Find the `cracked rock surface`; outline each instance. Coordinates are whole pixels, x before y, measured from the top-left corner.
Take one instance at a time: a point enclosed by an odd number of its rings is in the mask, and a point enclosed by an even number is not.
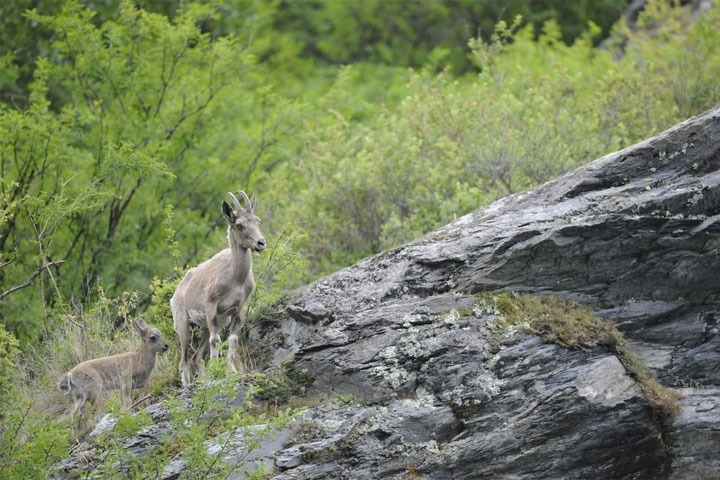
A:
[[[617,358],[600,348],[587,353],[544,343],[540,338],[495,326],[496,313],[474,308],[475,296],[446,293],[421,299],[392,301],[362,315],[362,327],[343,344],[305,352],[299,347],[294,364],[315,374],[317,388],[353,395],[362,405],[307,413],[303,422],[310,422],[334,434],[293,446],[277,453],[278,479],[365,478],[407,478],[410,470],[425,478],[656,478],[669,468],[670,455],[663,439],[663,428],[653,416],[637,384],[630,378]],[[302,325],[295,338],[309,338],[318,325]]]
[[[263,460],[274,469],[274,479],[367,479],[372,478],[487,479],[586,478],[623,479],[720,479],[720,218],[720,111],[718,107],[636,145],[604,157],[533,190],[497,201],[409,244],[372,257],[309,285],[282,305],[271,322],[251,332],[251,341],[265,346],[270,363],[288,362],[314,379],[307,393],[335,394],[353,398],[349,403],[312,407],[270,448],[265,448]],[[640,389],[615,356],[600,346],[590,351],[570,350],[496,324],[497,313],[479,305],[474,294],[485,290],[507,290],[556,295],[586,303],[623,332],[635,350],[661,381],[685,394],[679,413],[663,419],[652,412]]]
[[[716,108],[641,143],[609,155],[531,191],[506,198],[462,218],[410,244],[370,258],[316,282],[289,301],[279,330],[284,354],[294,353],[294,365],[315,376],[315,389],[350,394],[374,405],[370,418],[358,427],[356,436],[331,455],[304,458],[301,465],[281,468],[280,478],[407,478],[411,471],[428,478],[720,478],[720,324],[720,108]],[[564,296],[590,305],[622,330],[640,356],[665,384],[678,388],[685,395],[680,412],[666,420],[653,415],[635,383],[613,355],[599,348],[591,352],[571,351],[521,333],[503,332],[492,328],[493,314],[476,310],[469,294],[485,290],[510,290]],[[320,423],[335,412],[313,413]]]

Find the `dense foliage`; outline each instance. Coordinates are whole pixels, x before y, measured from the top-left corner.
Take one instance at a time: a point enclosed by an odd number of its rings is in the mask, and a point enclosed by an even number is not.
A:
[[[563,38],[568,44],[582,34],[590,20],[601,26],[605,36],[628,4],[628,0],[558,2],[554,0],[517,0],[507,1],[485,0],[417,0],[412,2],[311,0],[299,2],[283,0],[244,0],[229,2],[196,0],[196,3],[213,4],[218,14],[214,20],[203,22],[202,28],[216,36],[234,34],[250,45],[263,61],[272,63],[275,68],[291,68],[294,74],[314,76],[319,65],[353,63],[364,60],[395,65],[421,67],[431,62],[451,63],[457,72],[468,70],[470,66],[465,45],[467,39],[476,36],[489,37],[497,21],[513,19],[518,14],[538,27],[550,19],[556,19],[561,25]],[[53,0],[14,0],[0,4],[0,63],[3,67],[0,77],[0,100],[25,103],[36,57],[51,55],[51,33],[22,15],[25,11],[34,8],[44,14],[57,15],[64,2]],[[120,16],[122,0],[81,0],[81,4],[95,11],[92,21],[96,26]],[[135,4],[150,12],[159,13],[172,19],[183,12],[186,2],[179,0],[135,0]],[[314,61],[297,63],[297,56]]]
[[[505,195],[521,191],[600,156],[640,140],[720,101],[720,56],[719,7],[694,18],[687,9],[651,0],[632,31],[620,19],[627,0],[558,2],[549,0],[383,2],[287,1],[21,0],[0,3],[0,396],[17,407],[0,428],[4,459],[29,477],[47,469],[65,450],[69,426],[59,421],[48,435],[40,428],[62,403],[52,386],[58,375],[81,360],[133,348],[130,320],[144,316],[174,341],[167,301],[183,272],[227,245],[220,208],[225,192],[240,189],[259,194],[258,212],[271,248],[254,260],[258,287],[246,312],[255,319],[287,289],[415,237]],[[146,393],[159,393],[176,382],[177,349],[173,348],[159,365]]]

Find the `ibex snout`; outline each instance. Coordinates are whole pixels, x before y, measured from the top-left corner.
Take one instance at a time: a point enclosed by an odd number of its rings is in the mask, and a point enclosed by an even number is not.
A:
[[[266,242],[264,238],[260,238],[262,239],[257,240],[256,244],[255,251],[259,252],[263,251],[266,247]]]

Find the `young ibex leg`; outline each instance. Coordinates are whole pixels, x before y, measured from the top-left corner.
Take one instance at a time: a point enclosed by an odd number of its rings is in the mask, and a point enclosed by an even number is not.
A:
[[[71,414],[72,422],[78,426],[87,422],[89,415],[88,404],[94,405],[97,397],[91,385],[88,385],[83,391],[73,392],[74,402],[74,407]]]
[[[208,325],[209,335],[210,357],[212,359],[220,358],[219,357],[220,329],[219,322],[217,315],[217,303],[211,302],[206,303],[206,317]]]
[[[244,373],[244,369],[240,358],[238,349],[239,347],[239,336],[242,325],[242,317],[240,313],[232,316],[230,327],[230,331],[228,339],[228,365],[233,372],[240,373]]]
[[[130,410],[132,403],[132,380],[129,376],[125,376],[122,380],[120,391],[120,395],[121,405],[124,410]]]
[[[74,404],[70,416],[71,429],[76,438],[80,435],[82,426],[87,416],[86,399],[84,393],[81,392],[73,393]]]
[[[81,417],[84,417],[86,409],[85,407],[86,399],[85,394],[81,392],[73,393],[74,404],[73,408],[71,412],[71,418],[74,422],[77,418],[79,412]]]

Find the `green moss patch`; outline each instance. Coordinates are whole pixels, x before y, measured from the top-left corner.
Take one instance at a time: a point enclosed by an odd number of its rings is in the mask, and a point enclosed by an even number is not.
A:
[[[313,381],[312,377],[289,366],[283,366],[263,372],[258,372],[253,374],[250,379],[251,383],[258,388],[255,399],[267,402],[276,405],[285,405],[294,397],[301,396],[305,391],[306,387],[310,385]]]
[[[516,328],[525,332],[538,335],[547,341],[568,348],[588,351],[597,346],[602,346],[615,354],[628,372],[638,383],[650,407],[661,416],[669,416],[677,411],[682,394],[660,384],[653,372],[646,366],[631,348],[621,332],[612,324],[599,318],[589,309],[579,303],[554,297],[507,293],[483,293],[477,297],[484,307],[492,306],[501,314],[495,324],[504,328]]]

